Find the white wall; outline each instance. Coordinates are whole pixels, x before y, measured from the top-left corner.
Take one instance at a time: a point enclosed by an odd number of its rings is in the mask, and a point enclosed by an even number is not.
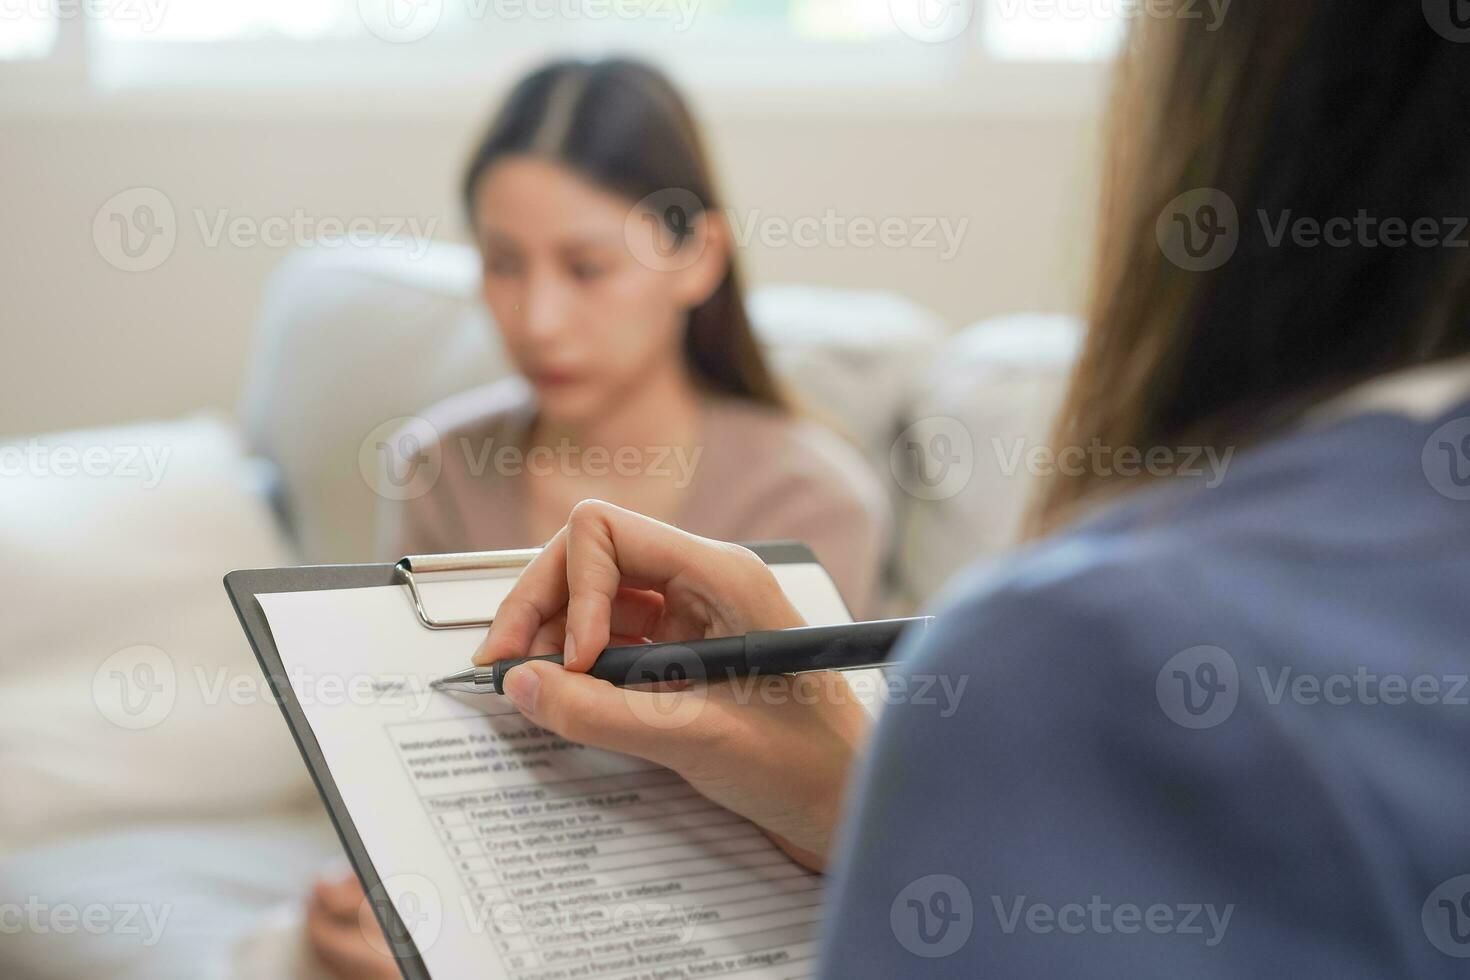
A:
[[[103,112],[0,120],[0,268],[4,268],[0,318],[0,436],[177,413],[202,405],[231,407],[237,394],[262,282],[282,256],[281,248],[207,245],[196,223],[196,212],[263,218],[302,209],[312,216],[437,218],[440,236],[461,236],[453,189],[479,117],[373,120],[360,110],[352,118]],[[1076,310],[1081,303],[1092,230],[1094,135],[1086,118],[914,115],[854,116],[722,114],[705,112],[713,147],[733,207],[748,219],[754,210],[786,221],[831,210],[844,217],[933,216],[970,222],[958,253],[946,263],[931,249],[813,249],[752,244],[744,256],[749,279],[895,288],[933,307],[956,327],[984,316],[1021,309]],[[109,266],[94,244],[91,225],[100,205],[116,192],[139,184],[163,190],[178,212],[178,241],[166,262],[150,272],[128,273]]]

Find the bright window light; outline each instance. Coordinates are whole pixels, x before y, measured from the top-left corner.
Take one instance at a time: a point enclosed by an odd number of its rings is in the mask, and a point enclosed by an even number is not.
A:
[[[1129,0],[987,0],[982,33],[984,48],[994,57],[1006,60],[1090,61],[1109,58],[1116,52],[1133,5]]]
[[[0,4],[0,60],[15,60],[43,58],[50,54],[56,43],[59,25],[47,6],[25,3],[11,6]]]
[[[219,91],[322,91],[359,86],[407,93],[486,83],[551,53],[626,51],[666,64],[677,74],[711,84],[774,92],[783,84],[914,86],[1014,75],[999,62],[1093,62],[1111,57],[1142,0],[0,0],[0,59],[49,59],[76,46],[78,84],[97,92],[203,88]],[[84,25],[58,18],[86,17]]]
[[[279,38],[301,40],[365,36],[365,31],[402,30],[406,38],[417,24],[433,24],[431,33],[444,37],[473,35],[477,29],[502,35],[498,22],[506,10],[516,11],[518,21],[535,25],[551,20],[591,22],[599,18],[578,16],[580,8],[596,9],[600,4],[591,0],[248,0],[139,0],[116,8],[129,13],[100,19],[101,41],[162,41],[205,42]],[[897,0],[685,0],[696,5],[697,19],[769,28],[796,38],[816,40],[864,40],[895,35],[897,29],[890,6]],[[649,0],[650,8],[669,5]]]
[[[780,5],[787,8],[782,19],[793,35],[819,40],[865,40],[893,35],[897,29],[889,0],[790,0]],[[754,0],[728,0],[732,12],[742,7],[758,8],[760,4]]]
[[[345,32],[357,26],[355,18],[356,4],[337,0],[145,0],[116,5],[114,15],[99,18],[100,38],[105,41],[162,41],[205,42],[261,38],[314,39]]]

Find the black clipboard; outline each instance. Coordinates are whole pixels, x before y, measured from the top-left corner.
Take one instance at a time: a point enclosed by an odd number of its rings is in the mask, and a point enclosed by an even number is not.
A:
[[[432,980],[408,929],[404,925],[370,858],[330,772],[324,756],[288,678],[258,595],[287,592],[328,591],[398,585],[408,589],[416,615],[425,629],[485,628],[490,620],[444,620],[433,618],[421,596],[415,574],[524,566],[539,549],[406,557],[395,563],[347,564],[235,570],[224,575],[224,587],[350,862],[355,871],[405,980]],[[768,564],[819,563],[809,547],[799,541],[757,542],[746,545]]]

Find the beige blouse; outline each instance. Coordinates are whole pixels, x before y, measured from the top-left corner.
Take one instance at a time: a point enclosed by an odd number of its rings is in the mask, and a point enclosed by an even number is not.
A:
[[[701,441],[692,451],[631,450],[626,455],[579,453],[566,446],[527,450],[526,440],[536,412],[530,387],[515,377],[461,393],[426,409],[399,437],[412,434],[426,457],[437,461],[437,477],[416,496],[400,501],[385,500],[379,514],[379,550],[384,556],[531,547],[539,544],[528,531],[525,479],[558,465],[593,467],[662,467],[687,487],[677,525],[698,535],[740,542],[793,539],[807,543],[832,576],[855,617],[876,614],[879,573],[889,529],[889,512],[881,484],[858,453],[834,434],[816,424],[735,399],[711,396],[706,400]]]

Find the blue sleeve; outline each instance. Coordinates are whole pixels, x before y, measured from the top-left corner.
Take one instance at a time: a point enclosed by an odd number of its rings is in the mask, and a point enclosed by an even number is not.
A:
[[[894,677],[868,762],[856,779],[833,866],[821,975],[828,978],[1192,977],[1389,975],[1395,936],[1371,898],[1374,882],[1329,787],[1314,775],[1275,715],[1243,696],[1222,723],[1195,729],[1172,719],[1164,703],[1184,693],[1172,662],[1194,681],[1222,683],[1175,656],[1199,647],[1246,643],[1208,631],[1195,603],[1180,600],[1179,584],[1126,569],[1096,569],[978,589],[949,608]],[[1193,708],[1203,707],[1207,693],[1195,688]]]

